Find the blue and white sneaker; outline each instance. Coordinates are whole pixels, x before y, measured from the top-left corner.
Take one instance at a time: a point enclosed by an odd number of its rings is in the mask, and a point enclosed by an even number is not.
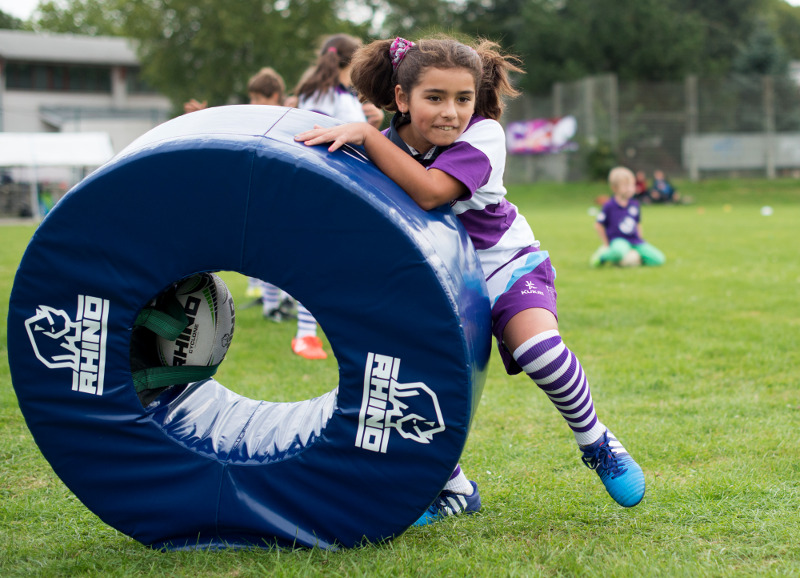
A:
[[[470,496],[443,490],[434,501],[422,515],[412,526],[424,526],[439,521],[446,517],[461,514],[471,514],[480,511],[481,507],[481,502],[478,490],[477,485],[474,481],[469,481],[473,488],[473,492]]]
[[[583,453],[582,460],[587,467],[596,471],[611,497],[619,504],[624,507],[631,507],[636,505],[643,499],[645,492],[645,481],[643,471],[612,433],[607,428],[602,436],[592,444],[579,447]]]

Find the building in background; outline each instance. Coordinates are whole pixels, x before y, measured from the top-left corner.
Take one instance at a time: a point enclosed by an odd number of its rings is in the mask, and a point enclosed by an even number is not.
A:
[[[95,37],[64,34],[45,34],[13,30],[0,30],[0,132],[108,132],[116,153],[146,131],[167,119],[172,108],[169,100],[151,89],[141,80],[139,63],[130,40],[117,37]]]
[[[18,134],[21,146],[30,141],[30,133],[50,133],[107,135],[113,153],[117,153],[141,135],[170,117],[171,101],[150,88],[141,79],[139,63],[131,40],[117,37],[95,37],[66,34],[46,34],[14,30],[0,30],[0,132],[10,141]],[[42,192],[55,195],[72,186],[96,166],[56,166],[43,162],[37,165],[20,165],[18,160],[0,158],[0,168],[4,182],[24,183]],[[35,206],[22,209],[22,216],[36,216],[42,213]],[[6,199],[13,206],[35,204],[27,201]],[[7,204],[0,197],[0,208]]]

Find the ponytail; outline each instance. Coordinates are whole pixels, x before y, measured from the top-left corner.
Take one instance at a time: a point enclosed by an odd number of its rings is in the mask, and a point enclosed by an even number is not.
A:
[[[338,34],[326,38],[322,45],[315,66],[303,76],[294,91],[295,95],[299,97],[310,97],[315,94],[323,93],[333,89],[339,84],[339,75],[342,69],[350,65],[354,54],[361,44],[359,39],[346,34]]]
[[[368,101],[385,110],[396,111],[394,87],[396,83],[389,49],[391,45],[392,40],[377,40],[359,49],[353,57],[353,68],[351,74],[353,85],[361,96],[363,101]]]
[[[520,61],[517,57],[501,54],[499,45],[486,39],[481,39],[475,49],[481,60],[482,66],[481,79],[476,100],[476,113],[487,118],[497,120],[501,117],[505,107],[504,99],[517,97],[521,93],[512,86],[509,76],[509,72],[524,73],[518,65]]]

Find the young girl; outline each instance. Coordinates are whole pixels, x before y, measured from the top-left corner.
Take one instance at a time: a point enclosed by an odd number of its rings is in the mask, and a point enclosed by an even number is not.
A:
[[[362,145],[373,162],[425,210],[449,203],[471,237],[486,278],[492,312],[492,325],[502,359],[509,375],[524,371],[547,394],[574,434],[585,464],[597,472],[610,495],[624,507],[634,506],[642,500],[646,488],[642,470],[595,413],[587,379],[575,355],[563,343],[558,330],[554,273],[547,251],[541,250],[525,218],[506,200],[503,179],[505,160],[505,133],[497,121],[503,110],[502,97],[517,95],[508,80],[508,72],[521,70],[490,41],[482,41],[473,48],[445,37],[413,42],[401,38],[372,42],[354,56],[353,83],[360,93],[378,106],[397,112],[384,134],[364,122],[325,128],[315,127],[294,137],[308,145],[330,144],[327,150],[334,151],[346,143]],[[416,525],[421,525],[449,515],[480,510],[477,488],[457,466],[445,488]]]
[[[362,104],[351,90],[350,72],[352,56],[361,45],[361,40],[346,34],[337,34],[327,38],[322,45],[316,64],[306,72],[295,90],[296,106],[301,109],[314,111],[347,122],[359,122],[368,121],[379,127],[383,120],[383,112],[371,104]],[[317,323],[315,318],[301,303],[297,301],[297,314],[298,324],[297,333],[291,344],[293,353],[309,359],[327,359],[321,339],[317,336]],[[263,313],[265,317],[278,321],[281,316],[282,291],[273,285],[264,283],[262,295]]]
[[[296,88],[297,108],[314,111],[347,122],[360,122],[367,121],[379,128],[383,121],[383,112],[372,103],[362,103],[352,90],[351,73],[353,55],[362,44],[358,38],[345,34],[337,34],[327,38],[323,43],[315,66],[307,71]]]

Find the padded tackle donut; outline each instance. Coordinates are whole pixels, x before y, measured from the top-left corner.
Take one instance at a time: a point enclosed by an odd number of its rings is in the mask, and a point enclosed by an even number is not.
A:
[[[293,135],[315,124],[336,123],[313,113],[276,107],[246,105],[214,108],[179,117],[150,131],[73,189],[44,219],[26,250],[15,279],[8,315],[8,360],[21,409],[38,446],[59,477],[88,508],[113,527],[147,545],[162,548],[252,545],[350,546],[387,539],[402,533],[436,497],[460,456],[481,393],[490,351],[490,315],[483,277],[470,241],[450,210],[423,212],[354,147],[333,153],[293,142]],[[290,292],[312,311],[326,332],[339,365],[339,387],[318,398],[292,403],[274,403],[242,397],[212,379],[176,387],[143,409],[134,390],[129,359],[131,332],[139,309],[171,283],[200,271],[233,271],[267,280]]]

